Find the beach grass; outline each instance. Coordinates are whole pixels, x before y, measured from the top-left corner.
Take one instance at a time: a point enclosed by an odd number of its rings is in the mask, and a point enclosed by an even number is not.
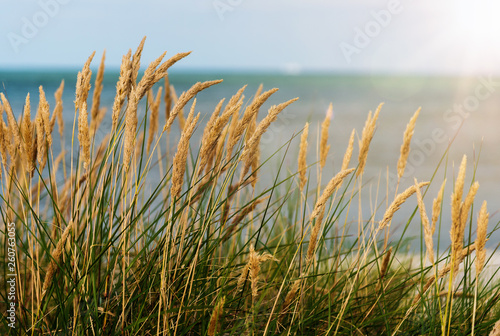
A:
[[[164,61],[164,53],[139,76],[144,39],[136,50],[124,56],[110,117],[100,103],[105,58],[104,54],[96,75],[92,76],[93,53],[78,74],[73,124],[62,119],[64,81],[55,93],[56,105],[50,107],[41,86],[36,114],[31,105],[33,97],[27,96],[24,111],[12,111],[7,95],[1,94],[0,148],[1,162],[0,290],[1,332],[6,335],[468,335],[498,335],[500,284],[496,270],[487,272],[493,251],[484,249],[487,239],[500,225],[491,221],[487,204],[475,198],[479,186],[474,171],[467,173],[467,159],[464,155],[456,176],[439,179],[436,173],[429,181],[412,181],[403,188],[402,180],[420,110],[415,113],[402,133],[400,158],[397,165],[398,181],[394,189],[376,184],[382,195],[375,208],[361,202],[368,186],[363,177],[382,104],[368,114],[363,130],[353,130],[346,150],[340,167],[328,167],[329,144],[328,130],[332,116],[331,107],[321,125],[305,125],[301,133],[282,143],[280,149],[271,155],[277,164],[270,169],[269,157],[261,158],[260,140],[278,116],[296,98],[270,107],[266,113],[260,109],[276,89],[246,92],[246,86],[220,102],[206,118],[198,112],[196,104],[198,93],[222,82],[218,80],[196,83],[178,97],[168,79],[168,69],[189,54],[182,52]],[[403,205],[413,207],[410,217],[402,222],[402,235],[392,235],[394,216]],[[434,242],[449,233],[442,230],[442,221],[450,221],[451,229],[448,247],[434,248]],[[417,222],[421,226],[420,237],[412,241],[408,229]],[[300,150],[293,166],[286,166],[294,146]],[[112,118],[111,129],[99,129],[105,117]],[[442,214],[443,204],[451,199],[451,214]],[[427,192],[431,183],[441,187],[435,196]],[[72,138],[64,139],[64,127],[72,127]],[[410,243],[423,247],[408,254]],[[446,184],[454,187],[451,195],[444,194]],[[307,162],[316,147],[317,161]],[[366,206],[374,210],[369,217],[363,215]],[[200,143],[193,140],[194,132],[202,134]],[[181,130],[177,138],[171,131],[174,126]],[[313,129],[319,129],[321,134],[313,136]],[[15,314],[8,313],[13,302]],[[60,142],[56,153],[54,143]]]

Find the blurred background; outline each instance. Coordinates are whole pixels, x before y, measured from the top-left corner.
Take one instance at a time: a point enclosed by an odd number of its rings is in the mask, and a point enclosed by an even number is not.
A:
[[[365,204],[385,203],[386,189],[391,202],[395,187],[394,175],[405,125],[418,107],[423,107],[416,128],[406,175],[399,190],[413,183],[413,175],[422,180],[435,179],[427,195],[428,209],[444,178],[448,179],[446,194],[450,195],[457,168],[464,153],[469,157],[468,184],[475,178],[481,183],[477,200],[487,199],[493,223],[499,222],[496,211],[500,208],[500,42],[500,3],[489,1],[444,0],[440,1],[354,0],[348,2],[320,0],[278,0],[140,1],[17,0],[4,2],[0,14],[0,31],[3,42],[0,51],[0,90],[7,95],[16,113],[21,114],[26,93],[32,96],[32,106],[36,106],[39,85],[43,85],[52,108],[54,101],[53,95],[61,80],[65,79],[64,108],[68,122],[72,122],[76,74],[91,53],[96,50],[92,69],[97,69],[102,53],[106,51],[106,72],[102,105],[111,107],[122,56],[130,49],[134,50],[143,37],[147,36],[141,64],[145,66],[167,50],[167,57],[179,52],[193,50],[192,54],[175,65],[169,73],[171,82],[179,94],[198,81],[223,78],[224,82],[200,94],[197,107],[203,115],[208,115],[222,97],[229,97],[245,84],[249,85],[244,94],[250,99],[261,82],[266,90],[275,87],[281,88],[261,111],[261,119],[269,106],[298,96],[300,100],[286,109],[263,139],[265,152],[272,153],[301,130],[306,121],[311,122],[310,143],[314,146],[319,127],[329,103],[333,102],[334,116],[330,131],[331,150],[325,179],[338,171],[351,130],[355,127],[360,135],[368,111],[385,102],[368,159],[367,181],[374,187],[367,192]],[[297,146],[291,146],[287,162],[294,169]],[[420,233],[417,217],[413,222],[416,236]],[[315,162],[315,149],[310,151],[309,162]],[[111,122],[105,120],[102,127],[103,133]],[[401,214],[412,213],[413,204]],[[445,233],[450,223],[444,221]],[[448,200],[444,210],[449,212]]]

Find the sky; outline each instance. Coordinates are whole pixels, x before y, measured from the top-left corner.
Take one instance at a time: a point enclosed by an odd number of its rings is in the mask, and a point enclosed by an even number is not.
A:
[[[0,14],[0,36],[2,40],[0,52],[0,69],[45,67],[68,68],[81,67],[94,49],[99,56],[106,49],[107,68],[118,67],[122,57],[130,48],[135,49],[143,36],[147,36],[142,63],[147,64],[165,51],[170,55],[185,51],[194,51],[191,55],[176,65],[177,69],[195,71],[216,69],[234,71],[280,71],[295,73],[311,71],[353,73],[440,74],[500,74],[500,21],[497,17],[500,10],[500,2],[480,0],[475,1],[455,0],[351,0],[347,1],[307,0],[186,0],[182,1],[148,0],[4,0]]]

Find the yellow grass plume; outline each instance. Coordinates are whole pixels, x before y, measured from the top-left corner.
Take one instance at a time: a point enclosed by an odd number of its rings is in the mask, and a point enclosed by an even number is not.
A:
[[[172,202],[179,197],[181,190],[183,182],[189,148],[189,141],[191,137],[195,127],[200,115],[199,113],[195,118],[194,115],[194,109],[196,105],[196,99],[195,99],[192,106],[191,111],[186,122],[186,127],[183,131],[180,139],[178,144],[177,151],[175,155],[173,160],[172,177],[171,196]]]
[[[482,270],[484,266],[485,260],[485,245],[486,241],[487,229],[489,219],[489,215],[487,211],[487,202],[483,201],[479,214],[477,222],[478,229],[477,230],[477,236],[475,244],[476,248],[476,258],[475,262],[476,268],[476,274],[479,274]]]
[[[401,205],[412,195],[415,193],[417,188],[421,188],[429,184],[429,182],[422,182],[418,184],[411,186],[401,193],[396,196],[394,200],[388,208],[384,214],[383,219],[379,223],[379,229],[382,229],[388,225],[391,221],[396,211],[400,209]]]
[[[90,136],[88,122],[87,104],[84,102],[81,107],[79,111],[78,126],[78,140],[79,138],[81,152],[80,153],[81,160],[83,164],[84,169],[88,169],[90,162]]]
[[[327,156],[330,149],[330,145],[328,145],[329,129],[329,128],[333,114],[333,107],[332,103],[330,103],[324,120],[321,126],[320,150],[320,167],[323,169],[326,163]]]
[[[253,244],[250,247],[250,252],[247,264],[245,266],[242,273],[239,278],[237,285],[237,291],[240,291],[242,288],[244,283],[248,276],[250,277],[251,285],[252,296],[254,300],[258,295],[258,281],[260,274],[261,269],[260,264],[266,261],[271,260],[278,261],[275,257],[268,253],[258,254],[255,250]]]
[[[254,116],[258,112],[260,108],[271,95],[278,91],[278,89],[274,88],[263,93],[255,98],[252,102],[245,110],[241,119],[236,122],[234,126],[230,129],[228,142],[227,146],[226,161],[229,162],[232,155],[233,148],[234,148],[240,139],[248,125],[251,121]]]
[[[213,310],[212,313],[209,323],[208,330],[208,334],[209,336],[213,336],[217,334],[217,328],[220,317],[221,316],[223,312],[223,308],[225,301],[225,297],[223,297],[216,305]]]
[[[241,159],[245,164],[243,176],[247,173],[254,160],[258,159],[257,155],[257,147],[259,144],[262,135],[268,128],[272,122],[276,120],[279,113],[286,107],[297,100],[299,98],[295,98],[281,104],[272,106],[269,110],[267,116],[258,124],[256,129],[253,135],[248,141],[245,146]]]
[[[300,146],[299,153],[298,161],[299,179],[299,188],[302,192],[307,180],[306,174],[307,172],[307,149],[308,143],[307,141],[308,137],[309,123],[306,123],[301,136]]]
[[[214,81],[199,82],[195,84],[187,91],[182,93],[178,100],[172,109],[169,119],[168,118],[164,126],[163,131],[168,130],[173,123],[175,118],[178,114],[184,107],[187,103],[190,100],[198,93],[203,90],[211,86],[222,82],[222,80],[212,80]]]
[[[162,94],[163,87],[160,87],[157,92],[156,98],[153,98],[152,90],[149,90],[150,95],[149,104],[150,108],[149,129],[146,152],[150,152],[149,151],[155,135],[158,129],[159,121],[159,112]]]
[[[67,239],[70,233],[73,228],[73,222],[70,222],[63,232],[61,237],[56,246],[56,247],[52,253],[52,259],[47,270],[42,288],[42,291],[45,293],[52,283],[54,276],[58,270],[64,248],[66,244]]]
[[[410,145],[411,139],[414,133],[415,124],[419,114],[422,108],[419,108],[412,117],[406,127],[404,134],[403,143],[400,150],[400,156],[398,160],[397,166],[398,174],[398,180],[400,180],[404,173],[407,162],[408,157],[410,150]]]
[[[434,264],[434,260],[433,237],[433,232],[426,211],[424,202],[418,184],[417,180],[415,178],[415,187],[417,198],[418,206],[420,213],[422,222],[424,229],[424,239],[427,250],[428,257],[431,264]]]
[[[377,120],[383,103],[381,103],[376,110],[373,116],[370,110],[362,132],[362,136],[359,142],[359,151],[358,160],[359,164],[358,169],[355,176],[359,176],[363,174],[369,149],[370,144],[373,137],[376,125]]]

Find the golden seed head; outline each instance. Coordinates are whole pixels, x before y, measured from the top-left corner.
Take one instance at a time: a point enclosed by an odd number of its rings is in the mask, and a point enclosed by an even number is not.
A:
[[[427,250],[428,257],[431,264],[435,264],[434,263],[433,236],[432,238],[433,233],[431,227],[426,211],[421,192],[416,179],[415,180],[415,187],[417,198],[418,206],[421,217],[422,222],[424,229],[424,239]]]
[[[153,99],[152,90],[147,91],[151,94],[151,99],[149,99],[150,113],[149,131],[147,143],[147,147],[146,151],[149,153],[152,142],[156,133],[158,129],[159,121],[159,112],[162,95],[163,87],[159,87],[158,91],[155,99]]]
[[[408,157],[410,150],[410,145],[411,139],[414,133],[415,124],[421,109],[419,107],[412,117],[407,125],[405,130],[403,139],[403,143],[400,150],[400,156],[398,160],[397,166],[398,172],[398,181],[403,176],[407,162]]]
[[[316,218],[324,208],[327,200],[331,196],[341,183],[348,175],[354,171],[354,167],[350,169],[342,170],[333,177],[329,182],[325,188],[322,194],[316,203],[313,211],[311,215],[310,219],[311,223],[315,217]]]
[[[487,229],[489,218],[489,214],[487,211],[487,202],[483,201],[478,217],[477,224],[478,225],[476,243],[475,241],[476,249],[476,262],[475,260],[476,268],[476,274],[479,274],[482,270],[484,266],[485,260],[485,246],[487,233]]]
[[[387,272],[388,266],[391,258],[392,252],[392,245],[387,251],[384,256],[380,270],[380,279],[383,279],[385,276]]]
[[[90,136],[89,131],[88,120],[87,105],[84,101],[79,111],[78,126],[78,137],[80,144],[81,152],[81,160],[83,164],[84,169],[88,169],[88,165],[90,164]]]
[[[53,116],[55,116],[57,120],[58,127],[60,136],[62,139],[64,132],[64,126],[63,113],[62,115],[63,109],[63,105],[62,96],[64,89],[64,85],[65,83],[63,79],[59,87],[54,94],[56,102],[56,105],[53,112]]]
[[[225,301],[225,297],[223,297],[217,304],[214,308],[209,322],[208,330],[208,334],[209,336],[213,336],[217,334],[217,327],[219,319],[223,312],[223,308]]]
[[[272,106],[269,110],[267,115],[258,125],[254,133],[245,145],[245,148],[242,154],[241,160],[244,161],[245,165],[243,175],[245,175],[256,159],[257,161],[259,152],[258,148],[261,137],[265,132],[268,128],[272,122],[276,120],[279,113],[286,107],[297,100],[299,98],[295,98],[281,104]]]
[[[429,182],[422,182],[417,185],[411,186],[401,193],[396,196],[394,200],[384,214],[383,219],[379,223],[379,229],[383,229],[385,227],[390,223],[396,211],[400,209],[401,205],[412,195],[415,193],[417,188],[421,188],[429,184]]]
[[[373,117],[370,110],[362,132],[362,136],[359,142],[359,151],[358,160],[359,164],[357,172],[356,171],[356,176],[359,176],[363,174],[369,149],[370,144],[373,137],[376,125],[377,120],[383,103],[381,103],[378,107]]]
[[[436,224],[439,218],[439,216],[441,212],[441,208],[444,192],[445,185],[446,183],[446,179],[445,179],[442,184],[437,196],[433,201],[432,218],[432,225],[431,230],[432,234],[434,234],[436,226]]]
[[[211,86],[222,82],[222,80],[212,80],[214,81],[199,82],[195,84],[187,91],[182,93],[178,100],[173,107],[170,115],[166,122],[165,127],[164,125],[163,131],[169,130],[171,125],[173,124],[174,120],[187,103],[190,100],[198,93],[203,90]]]
[[[328,145],[328,139],[329,135],[328,133],[330,124],[333,114],[333,107],[332,103],[330,103],[324,120],[321,127],[320,153],[320,164],[321,168],[324,168],[329,150],[330,149],[330,145]]]
[[[196,103],[196,98],[192,105],[191,111],[186,122],[186,126],[182,133],[178,144],[177,151],[173,159],[171,197],[172,202],[179,197],[182,188],[186,166],[187,159],[189,148],[189,141],[194,131],[196,125],[201,114],[199,114],[194,118],[194,111]]]
[[[298,161],[299,173],[299,187],[300,191],[302,191],[307,181],[306,172],[307,174],[307,157],[308,135],[309,123],[306,122],[305,126],[302,133],[301,137],[299,153]]]

